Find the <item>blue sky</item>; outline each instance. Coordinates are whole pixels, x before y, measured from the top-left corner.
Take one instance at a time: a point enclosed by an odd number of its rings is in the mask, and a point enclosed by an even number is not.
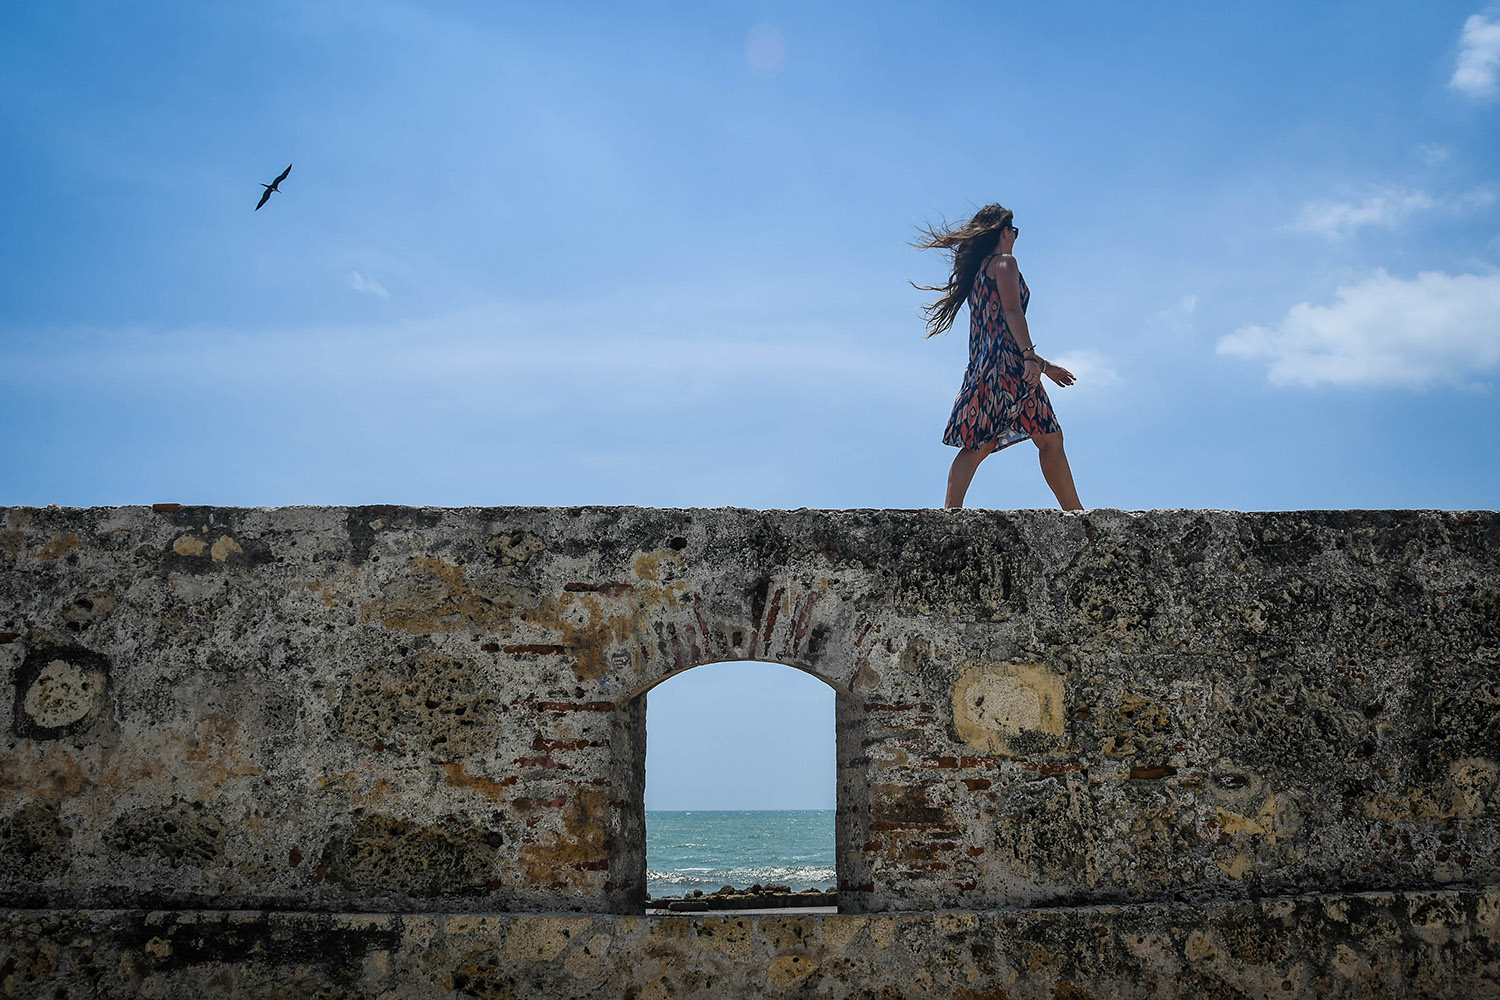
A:
[[[647,694],[647,755],[645,803],[647,810],[782,809],[834,809],[836,752],[833,689],[811,675],[775,663],[733,662],[704,665],[672,677]]]
[[[908,247],[914,226],[997,200],[1016,210],[1036,343],[1078,369],[1079,385],[1053,393],[1085,504],[1131,508],[1494,507],[1495,462],[1500,121],[1494,61],[1500,12],[1470,3],[1178,4],[853,5],[131,4],[6,5],[0,19],[0,162],[8,179],[0,275],[1,500],[11,503],[207,502],[902,507],[937,505],[951,451],[937,442],[965,362],[964,331],[923,342],[913,281],[940,280],[942,260]],[[1032,454],[1018,447],[981,467],[969,502],[990,507],[1051,506]],[[258,188],[293,161],[284,192],[253,213]]]
[[[914,282],[941,280],[945,262],[908,246],[916,226],[999,201],[1015,210],[1034,341],[1080,375],[1076,387],[1051,391],[1086,506],[1262,509],[1497,506],[1500,349],[1500,8],[1479,3],[909,4],[56,3],[0,7],[0,162],[7,186],[0,249],[0,503],[638,504],[655,506],[914,507],[939,505],[951,451],[938,443],[966,358],[965,329],[924,342]],[[987,460],[968,495],[971,506],[1051,507],[1032,453],[1023,445]],[[291,161],[292,175],[263,211],[252,212],[260,188]]]

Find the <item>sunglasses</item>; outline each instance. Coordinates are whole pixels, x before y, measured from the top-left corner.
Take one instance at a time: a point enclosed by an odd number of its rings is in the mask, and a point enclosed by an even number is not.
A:
[[[1008,224],[1006,228],[1018,236],[1019,234],[1019,229],[1012,224]]]

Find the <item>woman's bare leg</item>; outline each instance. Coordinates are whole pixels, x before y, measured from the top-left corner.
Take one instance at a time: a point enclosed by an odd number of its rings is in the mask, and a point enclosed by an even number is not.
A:
[[[954,459],[950,469],[944,508],[963,508],[965,496],[976,470],[984,458],[995,449],[992,442],[975,449],[960,449]]]
[[[1052,433],[1034,435],[1032,439],[1038,448],[1042,472],[1047,483],[1054,493],[1062,510],[1082,510],[1063,443],[1063,435],[1060,430]]]

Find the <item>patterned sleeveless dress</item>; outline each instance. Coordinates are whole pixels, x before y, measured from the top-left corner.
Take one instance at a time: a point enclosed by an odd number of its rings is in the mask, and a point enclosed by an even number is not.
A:
[[[1039,433],[1049,433],[1060,429],[1047,393],[1040,384],[1032,386],[1023,381],[1024,365],[1020,350],[1003,314],[997,283],[987,274],[988,257],[976,276],[967,300],[970,316],[969,362],[942,440],[945,445],[973,449],[994,441],[997,451]],[[1031,297],[1023,276],[1020,282],[1023,315]]]

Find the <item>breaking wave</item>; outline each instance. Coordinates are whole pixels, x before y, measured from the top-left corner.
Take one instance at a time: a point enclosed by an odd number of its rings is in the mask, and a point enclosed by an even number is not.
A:
[[[678,812],[647,812],[647,891],[654,897],[716,891],[726,884],[742,889],[755,885],[786,884],[794,893],[811,888],[823,890],[836,886],[833,810],[810,811]]]

